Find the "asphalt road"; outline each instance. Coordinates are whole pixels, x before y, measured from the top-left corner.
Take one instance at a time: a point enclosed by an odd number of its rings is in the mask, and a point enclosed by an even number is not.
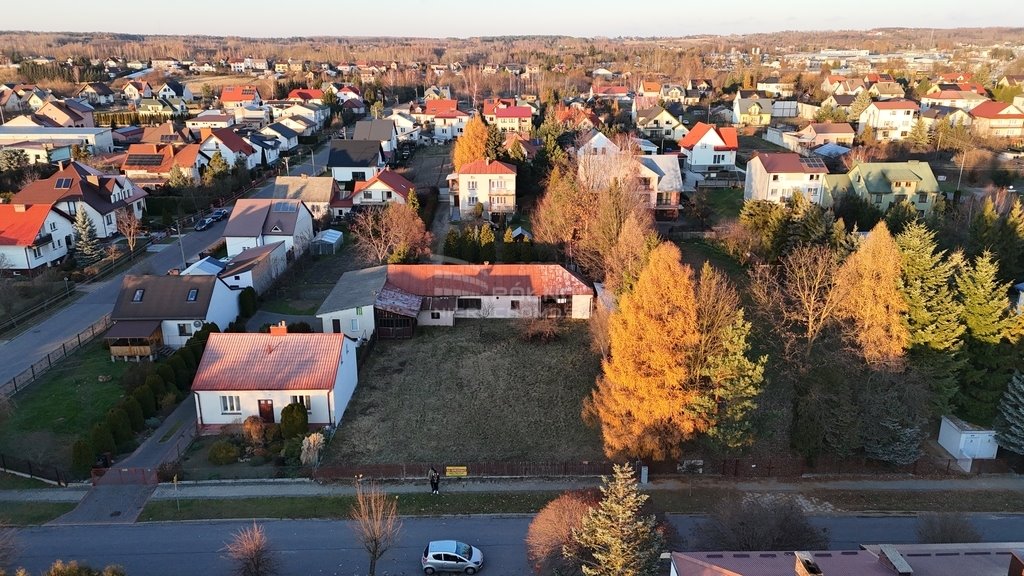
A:
[[[223,556],[222,548],[231,535],[250,522],[225,521],[221,522],[149,523],[124,526],[47,526],[23,529],[18,536],[22,552],[15,564],[39,574],[56,559],[76,559],[96,567],[112,563],[123,565],[131,576],[155,576],[189,574],[216,576],[230,574],[231,565]],[[484,576],[522,576],[530,573],[526,560],[524,540],[530,517],[465,517],[461,518],[406,518],[398,544],[385,554],[378,565],[378,575],[409,576],[420,573],[419,559],[426,542],[437,539],[459,539],[480,547],[485,555]],[[367,553],[355,539],[348,522],[313,520],[263,521],[271,545],[283,562],[282,575],[331,575],[344,576],[365,574]],[[833,549],[856,549],[860,543],[915,543],[915,518],[911,516],[824,516],[812,518],[815,524],[829,529]],[[979,515],[971,516],[986,541],[1016,541],[1024,539],[1024,515]],[[671,520],[684,537],[701,518],[694,516],[672,516]]]

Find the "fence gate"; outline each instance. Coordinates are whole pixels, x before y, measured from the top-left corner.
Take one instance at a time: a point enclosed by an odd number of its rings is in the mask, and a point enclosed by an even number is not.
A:
[[[158,480],[156,470],[152,468],[128,468],[113,467],[109,468],[94,468],[92,471],[92,485],[154,485],[158,484]]]

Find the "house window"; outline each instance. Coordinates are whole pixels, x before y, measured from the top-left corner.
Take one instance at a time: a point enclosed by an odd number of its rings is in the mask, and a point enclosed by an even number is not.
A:
[[[440,312],[431,312],[431,319],[435,320],[439,320],[441,317]]]
[[[193,288],[189,290],[187,297],[187,301],[190,302],[195,302],[197,299],[198,293],[198,289]]]
[[[34,258],[40,258],[42,254],[40,249],[39,247],[35,247],[34,246],[33,251]]]
[[[918,203],[927,203],[928,199],[928,194],[923,192],[918,194]]]
[[[777,196],[778,194],[778,189],[776,188],[772,188],[770,191],[770,195],[773,196]]]
[[[779,179],[779,175],[777,174],[773,174],[772,177],[772,181],[778,181]]]
[[[520,308],[520,301],[518,300],[511,300],[510,303],[510,309],[513,310],[519,310]]]
[[[474,206],[477,202],[477,197],[475,196],[468,196],[467,199],[467,204],[470,206]]]
[[[724,163],[725,159],[725,155],[723,154],[716,154],[714,155],[713,156],[713,160],[712,164],[718,165]]]
[[[136,289],[133,295],[132,301],[135,302],[141,302],[143,299],[145,290],[143,289]]]
[[[498,179],[500,180],[492,180],[489,182],[491,190],[492,189],[502,190],[506,188],[506,181]]]
[[[301,404],[306,408],[307,412],[311,411],[311,395],[291,395],[290,398],[290,404]]]
[[[223,414],[241,414],[240,400],[240,396],[220,396],[221,410]]]
[[[363,181],[366,179],[365,176],[365,172],[353,172],[352,175],[353,175],[353,179],[357,181]]]
[[[467,184],[467,191],[476,191],[477,189],[477,181],[473,180],[469,180]]]
[[[882,202],[882,196],[884,195],[879,194],[875,194],[874,197],[874,203],[880,205]]]
[[[178,329],[178,335],[181,337],[192,336],[191,328],[190,324],[186,323],[180,323],[177,325]]]
[[[362,315],[363,313],[363,307],[357,307],[356,310],[356,315]]]
[[[391,200],[393,198],[393,194],[392,191],[386,191],[385,194],[385,196],[387,200]]]
[[[350,320],[350,331],[351,331],[355,332],[359,330],[359,320],[354,318]]]
[[[480,298],[458,298],[457,305],[458,309],[463,310],[480,310],[482,302]]]
[[[363,192],[363,199],[368,200],[372,199],[372,192],[368,191],[364,191],[366,192]]]
[[[51,222],[50,225],[50,229],[51,231],[55,231],[57,227],[56,223],[55,222]]]
[[[113,223],[112,215],[111,214],[107,214],[105,217],[105,220],[107,225],[112,225]]]
[[[672,135],[672,131],[671,129],[668,129],[664,130],[664,135],[666,136],[670,136]]]

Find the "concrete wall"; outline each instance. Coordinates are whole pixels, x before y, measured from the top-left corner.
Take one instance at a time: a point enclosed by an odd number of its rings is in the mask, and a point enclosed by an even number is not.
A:
[[[334,320],[339,320],[341,333],[356,339],[369,339],[375,331],[374,310],[372,305],[359,308],[351,308],[318,315],[322,323],[322,333],[335,333]],[[353,327],[352,320],[356,321],[357,325]]]
[[[334,388],[332,392],[332,409],[333,423],[337,425],[341,422],[349,402],[358,383],[358,376],[356,343],[346,338],[343,344],[341,361],[337,373]]]
[[[504,319],[527,318],[540,316],[541,310],[541,298],[537,296],[515,295],[507,295],[503,296],[460,297],[458,301],[478,299],[482,302],[480,310],[472,309],[460,309],[457,304],[454,314],[455,318],[500,318]]]

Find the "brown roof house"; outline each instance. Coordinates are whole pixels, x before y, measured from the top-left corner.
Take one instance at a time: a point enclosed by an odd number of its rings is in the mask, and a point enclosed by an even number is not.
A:
[[[302,200],[294,199],[239,199],[232,210],[223,235],[226,241],[228,257],[233,257],[250,248],[266,245],[283,240],[290,259],[303,253],[313,237],[312,213]]]
[[[287,268],[287,252],[283,241],[278,241],[262,246],[254,247],[243,251],[232,258],[223,260],[210,256],[203,258],[181,271],[181,275],[204,275],[217,276],[233,290],[241,290],[250,286],[259,294],[264,293]]]
[[[243,421],[247,417],[257,415],[266,423],[280,423],[282,409],[290,404],[301,404],[306,407],[310,427],[337,426],[340,422],[358,382],[356,344],[352,339],[340,334],[289,334],[284,326],[272,326],[270,333],[215,333],[210,335],[192,387],[194,393],[198,423],[202,430],[214,431],[225,425]]]
[[[282,199],[301,200],[309,209],[315,219],[321,219],[329,216],[331,203],[341,193],[337,182],[331,176],[316,177],[303,174],[299,176],[278,176],[275,180],[272,194],[274,199]]]
[[[591,313],[594,291],[587,283],[560,265],[552,264],[519,264],[465,265],[414,264],[410,265],[387,265],[348,272],[343,275],[317,312],[325,332],[344,333],[352,338],[368,339],[375,333],[381,338],[411,337],[416,325],[453,326],[456,318],[527,318],[547,316],[587,319]]]
[[[214,323],[223,330],[239,315],[238,295],[216,276],[190,275],[126,275],[111,315],[114,324],[104,337],[109,342],[112,358],[122,357],[139,359],[145,357],[153,358],[161,347],[179,348],[206,323]]]

